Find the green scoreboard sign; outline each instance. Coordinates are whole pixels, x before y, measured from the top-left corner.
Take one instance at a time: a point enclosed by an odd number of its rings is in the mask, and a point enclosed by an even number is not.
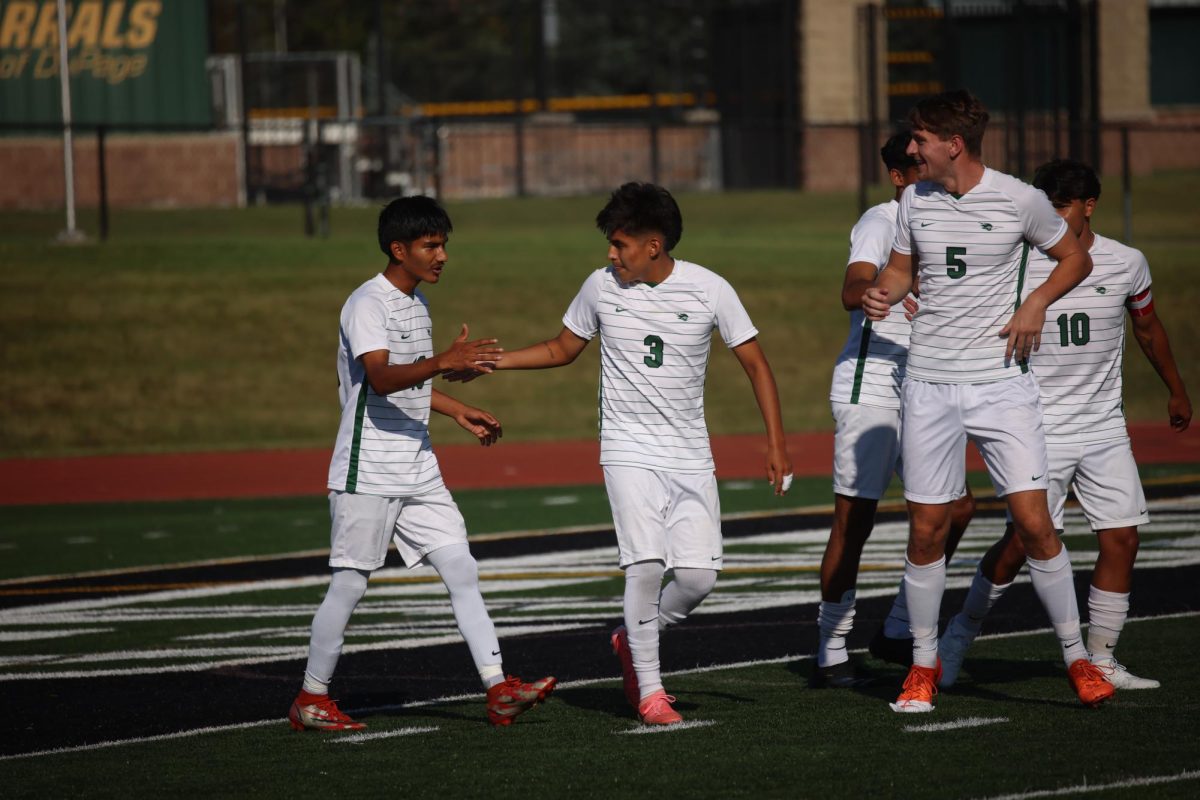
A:
[[[67,3],[68,74],[70,79],[73,117],[77,123],[124,125],[153,124],[209,125],[212,115],[205,61],[207,54],[207,21],[205,0],[76,0]],[[57,4],[55,0],[0,0],[0,123],[55,123],[61,121],[59,76],[60,58]]]

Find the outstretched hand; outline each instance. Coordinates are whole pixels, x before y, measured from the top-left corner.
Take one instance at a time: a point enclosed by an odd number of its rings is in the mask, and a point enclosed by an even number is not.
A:
[[[476,436],[482,446],[489,447],[502,437],[502,425],[492,414],[478,408],[466,406],[454,416],[455,421],[466,430]]]
[[[471,374],[472,378],[493,371],[495,364],[502,358],[503,348],[493,346],[499,341],[493,338],[478,339],[468,342],[469,326],[464,323],[458,336],[447,350],[437,356],[440,371],[451,380],[456,380],[453,376],[461,374]]]

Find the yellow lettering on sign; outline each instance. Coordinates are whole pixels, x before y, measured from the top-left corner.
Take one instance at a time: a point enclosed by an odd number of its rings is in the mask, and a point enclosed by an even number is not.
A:
[[[94,46],[99,38],[102,16],[102,3],[98,0],[86,0],[79,4],[70,18],[70,24],[67,35],[68,47],[74,48],[81,44],[88,46]]]
[[[37,15],[37,6],[35,2],[8,2],[0,28],[0,48],[27,48],[31,35],[31,28]]]
[[[101,37],[101,46],[107,48],[117,48],[124,47],[125,43],[121,30],[121,24],[125,7],[123,0],[118,0],[114,2],[110,2],[107,7]]]
[[[160,0],[139,0],[133,4],[130,13],[129,22],[130,28],[126,37],[126,45],[131,48],[139,48],[146,47],[154,42],[157,32],[157,19],[161,13],[162,7]]]
[[[33,74],[33,78],[46,78],[56,76],[58,71],[58,52],[54,49],[44,49],[39,52],[37,60],[35,63]]]
[[[9,79],[17,77],[22,74],[29,59],[30,52],[26,51],[19,54],[3,55],[0,59],[0,79]]]
[[[41,7],[41,11],[32,38],[32,46],[36,48],[57,47],[58,43],[58,33],[56,4],[52,2],[45,2]]]

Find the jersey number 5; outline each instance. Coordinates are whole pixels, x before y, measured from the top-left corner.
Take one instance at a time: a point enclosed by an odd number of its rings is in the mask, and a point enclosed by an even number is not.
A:
[[[655,335],[650,335],[644,338],[644,345],[648,346],[650,350],[650,354],[644,357],[644,362],[648,367],[655,368],[661,367],[663,362],[663,354],[664,344],[662,339]]]
[[[953,279],[958,279],[965,276],[967,267],[966,263],[958,257],[967,254],[967,248],[963,247],[947,247],[946,252],[947,275]]]

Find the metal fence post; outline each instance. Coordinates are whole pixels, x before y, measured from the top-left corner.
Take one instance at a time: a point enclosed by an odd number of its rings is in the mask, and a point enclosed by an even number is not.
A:
[[[106,167],[106,142],[107,126],[100,124],[97,128],[98,197],[99,231],[99,237],[101,241],[106,241],[108,237],[109,225]]]

